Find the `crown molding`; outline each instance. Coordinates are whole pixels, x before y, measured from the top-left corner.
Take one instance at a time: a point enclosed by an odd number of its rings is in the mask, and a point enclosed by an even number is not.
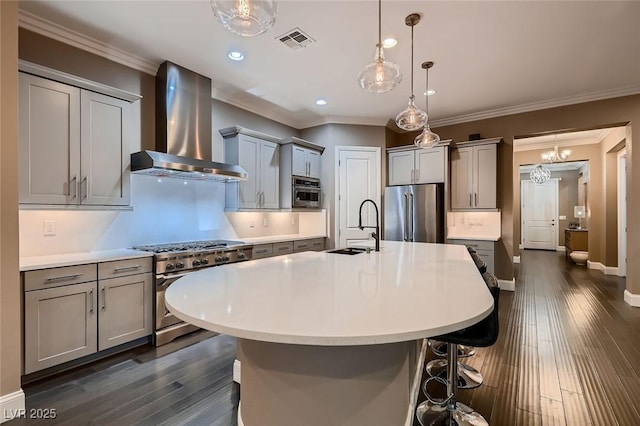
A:
[[[19,9],[18,14],[18,25],[23,28],[97,55],[129,67],[155,76],[159,64],[151,60],[135,55],[73,30],[67,28],[43,18],[23,10]]]
[[[601,139],[597,138],[587,138],[589,139],[557,141],[541,142],[528,144],[516,143],[513,144],[513,151],[518,152],[535,150],[546,149],[552,149],[556,146],[563,148],[574,146],[583,145],[597,144],[601,142]]]
[[[433,128],[498,117],[564,106],[594,101],[633,95],[640,94],[640,86],[628,86],[620,88],[600,91],[543,101],[524,104],[517,106],[494,109],[485,111],[447,118],[434,120],[430,122],[430,126]]]

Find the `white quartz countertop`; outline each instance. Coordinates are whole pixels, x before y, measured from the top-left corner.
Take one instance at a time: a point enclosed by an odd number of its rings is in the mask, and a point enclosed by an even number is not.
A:
[[[118,249],[116,250],[108,250],[76,253],[23,257],[20,258],[20,271],[26,271],[65,266],[111,261],[134,258],[152,257],[153,253],[130,249]]]
[[[286,235],[268,236],[262,237],[240,238],[239,239],[247,243],[252,244],[274,243],[291,241],[298,240],[302,240],[320,238],[324,238],[327,236],[322,234],[314,235],[287,234]]]
[[[493,307],[493,299],[465,247],[453,245],[383,241],[381,251],[351,255],[332,254],[327,252],[304,252],[205,269],[180,278],[168,288],[165,297],[168,308],[180,318],[203,328],[247,339],[280,343],[333,346],[378,344],[413,340],[442,334],[466,327],[487,316]]]
[[[473,240],[484,241],[497,241],[501,239],[501,235],[482,235],[480,236],[476,235],[454,234],[448,234],[447,239]]]

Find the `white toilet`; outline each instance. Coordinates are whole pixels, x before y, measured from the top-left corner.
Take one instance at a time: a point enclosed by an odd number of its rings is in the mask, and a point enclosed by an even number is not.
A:
[[[580,265],[586,265],[588,258],[588,252],[584,251],[572,251],[569,256],[573,260],[575,264]]]

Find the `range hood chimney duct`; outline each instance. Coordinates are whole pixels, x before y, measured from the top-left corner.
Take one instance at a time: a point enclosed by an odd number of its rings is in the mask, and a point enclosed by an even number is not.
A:
[[[248,179],[247,173],[241,166],[212,162],[211,79],[167,61],[160,65],[156,78],[156,150],[134,153],[131,157],[131,169],[133,173],[147,174],[163,177],[174,177],[183,179],[236,181]]]

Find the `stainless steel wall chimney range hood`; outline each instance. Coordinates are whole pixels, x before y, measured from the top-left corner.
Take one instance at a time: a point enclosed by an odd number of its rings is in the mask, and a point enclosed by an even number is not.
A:
[[[248,173],[240,166],[211,161],[212,155],[211,92],[211,80],[205,77],[170,62],[166,61],[159,67],[156,79],[156,151],[140,151],[131,155],[131,171],[135,173],[184,179],[235,181],[248,179]]]

